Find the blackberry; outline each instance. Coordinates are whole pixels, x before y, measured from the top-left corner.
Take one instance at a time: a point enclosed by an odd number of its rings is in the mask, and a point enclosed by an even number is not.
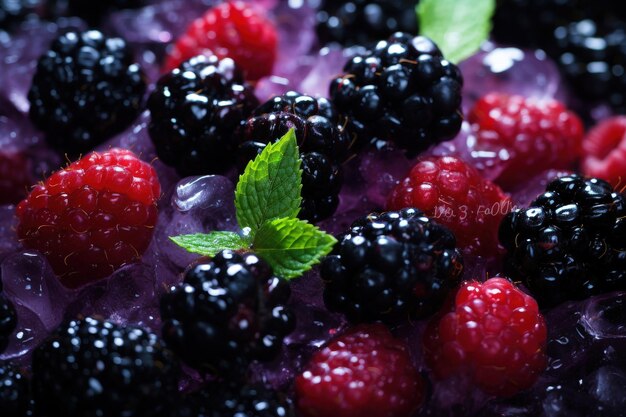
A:
[[[281,349],[283,338],[295,328],[294,314],[284,305],[290,297],[290,287],[286,281],[273,275],[270,267],[255,255],[250,253],[241,254],[230,250],[224,250],[210,260],[204,260],[190,267],[185,274],[184,281],[161,298],[162,331],[165,341],[187,364],[198,369],[224,378],[237,380],[246,373],[249,362],[254,359],[263,361],[273,359]]]
[[[235,131],[251,113],[258,103],[251,86],[245,82],[240,68],[229,58],[220,60],[215,56],[198,56],[184,63],[180,67],[165,75],[158,81],[156,89],[149,98],[148,107],[151,113],[149,132],[159,157],[166,164],[174,167],[181,176],[223,173],[235,163],[237,142],[231,137]]]
[[[61,151],[74,155],[87,151],[129,126],[135,119],[140,111],[146,84],[143,73],[138,64],[133,63],[133,55],[125,41],[120,38],[107,38],[100,31],[91,30],[83,32],[72,31],[59,36],[52,44],[50,49],[39,60],[28,96],[31,104],[30,116],[37,127],[44,131],[50,144]]]
[[[41,0],[0,0],[0,30],[10,30],[28,17],[36,14],[37,7],[41,4]]]
[[[415,37],[397,32],[387,40],[379,42],[373,50],[363,55],[358,55],[348,61],[344,68],[345,74],[332,81],[330,89],[331,98],[340,114],[347,116],[349,132],[355,135],[360,146],[370,142],[380,148],[393,143],[397,147],[404,149],[412,156],[439,142],[453,138],[459,131],[462,123],[461,100],[462,76],[458,67],[444,59],[438,47],[429,39],[421,36]]]
[[[504,218],[500,227],[500,241],[507,250],[506,271],[513,278],[522,280],[543,307],[553,306],[563,301],[584,299],[598,293],[626,289],[626,199],[603,180],[570,175],[552,181],[544,192],[527,209],[516,209]]]
[[[31,402],[29,382],[24,374],[10,363],[6,362],[0,362],[0,409],[3,417],[25,417],[29,411]]]
[[[35,349],[33,356],[33,392],[38,414],[50,417],[83,416],[117,417],[138,415],[145,416],[157,416],[164,411],[162,399],[177,394],[178,365],[171,352],[166,349],[156,335],[142,328],[130,326],[125,327],[95,318],[86,318],[81,320],[74,320],[60,327],[42,344]]]
[[[2,292],[2,284],[0,279],[0,354],[7,348],[9,341],[11,335],[15,329],[17,324],[17,315],[13,305]]]
[[[295,128],[301,154],[303,175],[302,202],[299,218],[316,221],[329,217],[335,212],[339,202],[338,195],[342,185],[342,175],[341,164],[347,157],[351,141],[340,120],[330,102],[323,98],[315,98],[292,91],[280,96],[274,97],[254,110],[253,115],[239,131],[240,149],[240,169],[245,168],[246,164],[262,151],[268,142],[279,139],[292,128]]]
[[[316,30],[320,44],[338,43],[345,46],[358,45],[368,46],[374,44],[380,39],[384,39],[396,32],[418,33],[418,25],[417,16],[414,10],[416,5],[416,0],[352,0],[348,1],[322,0],[316,0],[311,3],[319,3],[319,8],[316,17],[317,23]]]
[[[175,417],[295,417],[292,405],[284,395],[260,385],[248,385],[241,387],[233,386],[228,384],[224,386],[214,384],[208,387],[204,387],[200,392],[189,395],[176,407],[171,415]]]
[[[420,210],[409,208],[399,211],[393,211],[381,214],[373,213],[354,222],[348,232],[341,237],[333,253],[324,259],[321,269],[321,277],[325,282],[324,299],[328,308],[345,313],[349,319],[356,322],[380,320],[394,322],[400,319],[427,317],[440,307],[449,290],[455,287],[462,275],[463,265],[461,254],[456,247],[455,237],[448,229],[425,217]]]

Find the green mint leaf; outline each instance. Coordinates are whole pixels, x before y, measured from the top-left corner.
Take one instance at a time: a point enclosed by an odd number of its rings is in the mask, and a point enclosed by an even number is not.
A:
[[[199,254],[205,256],[214,256],[219,252],[226,249],[238,250],[244,248],[249,248],[250,242],[245,238],[234,232],[220,231],[215,231],[208,234],[192,234],[175,236],[169,238],[175,243],[189,252]]]
[[[421,34],[430,38],[439,46],[447,60],[457,63],[474,54],[488,37],[491,30],[491,21],[495,8],[495,0],[421,0],[416,8],[418,17]]]
[[[315,226],[305,221],[293,218],[282,218],[265,222],[257,232],[252,245],[254,251],[271,265],[275,274],[286,279],[290,279],[300,276],[311,268],[330,252],[337,241],[333,236],[322,231]]]
[[[290,217],[296,217],[300,211],[302,179],[301,163],[294,129],[292,129],[277,142],[268,144],[260,155],[250,162],[239,179],[235,194],[235,202],[237,219],[242,229],[249,228],[252,236],[265,222],[275,218]]]

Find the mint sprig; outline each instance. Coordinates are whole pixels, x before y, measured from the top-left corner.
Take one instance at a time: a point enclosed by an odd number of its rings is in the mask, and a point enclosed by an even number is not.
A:
[[[301,164],[295,131],[292,129],[277,142],[266,146],[261,154],[248,164],[237,185],[235,193],[235,202],[237,221],[243,233],[219,231],[169,237],[173,242],[190,252],[206,256],[214,256],[223,249],[251,249],[272,266],[274,274],[289,279],[297,277],[309,270],[331,251],[336,241],[334,237],[322,231],[315,226],[297,218],[301,203],[302,175]]]
[[[495,0],[421,0],[416,8],[421,34],[430,38],[438,45],[447,59],[452,62],[457,63],[470,56],[478,50],[484,41],[488,39],[492,24],[491,20],[495,9]]]

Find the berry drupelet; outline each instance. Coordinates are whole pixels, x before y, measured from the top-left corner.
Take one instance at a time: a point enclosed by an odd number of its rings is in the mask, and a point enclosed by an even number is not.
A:
[[[346,160],[351,143],[350,139],[330,102],[323,98],[315,98],[292,91],[280,96],[275,97],[260,106],[253,112],[253,116],[241,128],[238,135],[240,143],[240,170],[244,169],[247,163],[263,150],[268,143],[278,140],[291,129],[295,129],[296,136],[301,154],[303,175],[302,202],[299,217],[312,221],[317,221],[331,216],[335,211],[339,202],[338,195],[342,185],[342,172],[340,164]]]
[[[165,164],[175,167],[178,173],[183,176],[223,173],[234,164],[237,144],[232,134],[249,116],[258,103],[252,88],[245,82],[241,71],[232,59],[226,58],[221,60],[213,55],[192,58],[161,78],[147,103],[151,116],[149,132],[159,157]]]
[[[583,299],[598,293],[626,289],[626,199],[603,180],[570,175],[556,179],[547,186],[547,190],[525,209],[518,209],[510,213],[504,218],[500,228],[500,241],[508,252],[506,263],[507,272],[514,278],[522,280],[543,307],[555,305],[563,301]]]
[[[141,109],[146,83],[140,66],[134,62],[133,53],[122,38],[107,38],[100,31],[91,30],[83,32],[69,32],[62,35],[53,42],[50,49],[39,59],[28,97],[30,101],[30,116],[35,125],[46,133],[46,138],[51,145],[61,151],[73,155],[77,155],[93,148],[115,134],[121,132],[133,122]]]
[[[216,383],[201,388],[199,392],[183,397],[181,404],[175,404],[171,417],[295,417],[292,405],[283,394],[273,391],[262,385],[248,385],[240,386],[228,384]]]
[[[370,46],[379,40],[386,38],[396,32],[418,33],[418,23],[416,13],[411,12],[417,3],[413,0],[350,0],[346,1],[326,0],[321,0],[316,17],[317,23],[316,30],[320,44],[338,43],[345,46],[358,45]]]
[[[355,135],[360,146],[370,143],[380,147],[392,144],[406,151],[412,156],[439,142],[451,139],[459,132],[462,123],[461,104],[461,91],[463,79],[458,67],[445,60],[439,48],[429,39],[421,36],[415,37],[397,32],[387,40],[379,42],[373,50],[364,55],[357,55],[344,66],[344,74],[331,82],[330,95],[339,113],[348,118],[348,132]]]
[[[285,305],[290,295],[290,287],[286,281],[273,275],[271,268],[254,254],[226,250],[219,253],[209,261],[205,260],[191,266],[185,274],[184,281],[161,298],[161,313],[163,321],[162,333],[165,341],[186,363],[202,371],[226,378],[237,379],[245,375],[249,363],[253,360],[272,360],[281,349],[283,338],[295,328],[295,317]]]
[[[150,417],[160,416],[164,409],[164,399],[177,395],[178,364],[156,335],[138,327],[122,326],[93,318],[87,318],[80,320],[74,320],[61,326],[33,352],[33,391],[38,414],[50,417],[65,417],[69,416],[84,417],[90,416],[113,417],[138,415]]]
[[[29,413],[31,402],[31,395],[29,381],[22,372],[9,362],[0,362],[0,408],[3,417],[26,417]]]
[[[463,270],[462,256],[455,246],[455,237],[448,229],[425,217],[421,211],[411,208],[382,214],[371,214],[354,222],[349,231],[341,237],[333,253],[324,259],[321,269],[321,275],[325,283],[324,297],[326,305],[331,309],[344,312],[351,321],[365,321],[382,320],[390,322],[411,318],[424,318],[438,309],[449,291],[458,284]]]

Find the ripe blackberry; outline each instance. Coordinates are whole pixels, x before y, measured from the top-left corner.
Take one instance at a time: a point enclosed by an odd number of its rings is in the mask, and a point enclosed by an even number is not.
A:
[[[37,8],[40,4],[42,0],[0,0],[0,30],[10,30],[29,16],[35,14]]]
[[[91,416],[112,417],[139,415],[144,416],[156,416],[163,412],[162,399],[176,395],[178,367],[171,352],[165,349],[156,335],[139,327],[123,326],[92,318],[87,318],[80,320],[74,320],[60,327],[42,344],[35,349],[33,356],[33,391],[38,414],[50,417],[72,416],[83,417]]]
[[[285,305],[290,295],[290,287],[286,281],[273,275],[270,266],[253,254],[224,250],[210,260],[205,260],[193,266],[186,272],[183,283],[174,288],[161,299],[162,331],[165,341],[185,362],[201,371],[236,379],[246,373],[249,362],[254,359],[269,360],[275,357],[280,350],[283,338],[295,328],[295,317]]]
[[[437,143],[453,138],[459,131],[462,123],[461,102],[462,75],[455,65],[445,60],[437,46],[429,39],[421,36],[413,37],[407,34],[396,33],[387,40],[379,42],[373,50],[364,55],[355,56],[344,67],[345,74],[331,82],[330,95],[340,114],[348,117],[347,130],[355,136],[360,146],[369,142],[381,147],[393,143],[396,147],[406,150],[410,155],[414,155]]]
[[[254,110],[253,115],[239,131],[240,149],[240,170],[244,169],[247,163],[263,150],[267,143],[279,139],[292,128],[295,128],[302,160],[303,180],[301,213],[298,217],[312,221],[317,221],[331,216],[335,211],[339,202],[338,195],[342,185],[342,172],[340,164],[346,159],[350,145],[350,139],[330,102],[323,98],[315,98],[292,91],[280,96],[274,97]]]
[[[318,37],[321,44],[338,43],[345,46],[349,46],[357,44],[367,46],[374,44],[379,40],[386,38],[396,32],[418,33],[418,25],[417,16],[414,10],[417,1],[411,0],[352,0],[348,1],[322,0],[318,2],[319,9],[316,15],[317,24],[316,28]]]
[[[231,58],[220,59],[213,55],[195,57],[161,78],[149,99],[148,106],[151,113],[149,132],[159,157],[166,164],[174,167],[181,176],[222,173],[234,164],[237,143],[232,137],[234,132],[251,113],[258,104],[252,88],[245,82],[241,71]]]
[[[8,345],[10,336],[13,332],[17,324],[17,315],[13,305],[2,292],[2,284],[0,278],[0,354],[4,351]]]
[[[326,257],[322,264],[321,275],[325,283],[324,297],[326,305],[331,309],[343,312],[351,321],[367,321],[382,320],[390,322],[411,317],[424,318],[438,309],[449,291],[459,282],[463,269],[462,256],[456,248],[455,237],[448,229],[427,218],[417,209],[408,208],[400,211],[381,214],[373,213],[354,222],[349,231],[340,238],[333,254]]]
[[[83,32],[69,32],[62,35],[53,42],[50,49],[39,60],[28,96],[31,104],[30,116],[36,126],[46,133],[46,138],[51,145],[66,153],[76,155],[89,150],[113,135],[120,132],[132,123],[140,111],[146,84],[142,70],[134,61],[132,53],[125,41],[120,38],[107,38],[100,31],[91,30]]]
[[[262,385],[248,385],[241,387],[235,385],[216,383],[203,388],[198,392],[183,398],[182,403],[175,406],[173,412],[170,416],[175,417],[295,417],[292,405],[283,394],[269,389]]]
[[[603,180],[570,175],[556,179],[549,184],[545,193],[541,195],[526,209],[518,209],[510,213],[504,218],[500,227],[500,241],[507,250],[506,268],[513,278],[522,280],[542,306],[551,306],[569,299],[583,299],[595,294],[626,288],[626,199]]]
[[[11,363],[5,362],[0,362],[0,409],[3,417],[25,417],[29,411],[30,403],[30,391],[29,382],[22,372],[16,368]]]

